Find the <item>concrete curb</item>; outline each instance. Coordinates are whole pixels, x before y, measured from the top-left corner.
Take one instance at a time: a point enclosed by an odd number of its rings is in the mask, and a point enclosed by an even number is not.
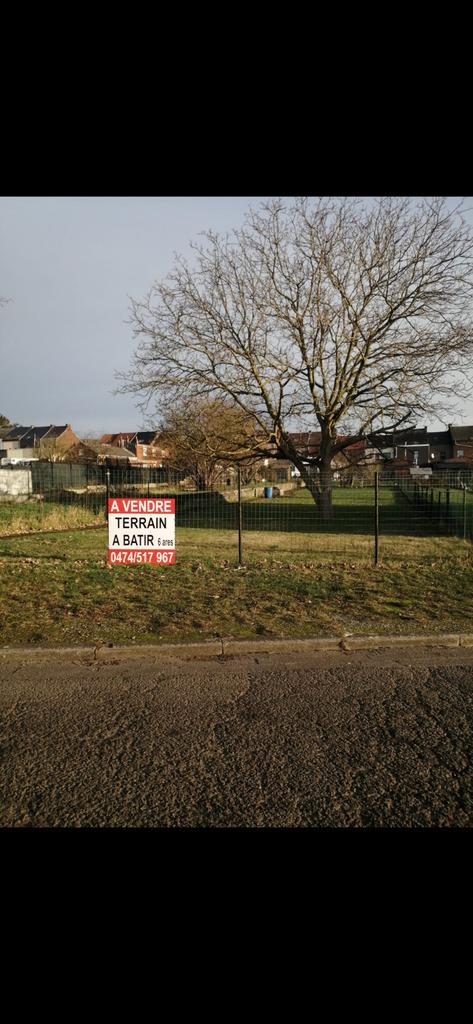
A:
[[[117,646],[104,644],[56,648],[24,648],[0,647],[0,659],[18,659],[31,661],[67,659],[73,657],[85,657],[95,660],[158,657],[165,659],[214,659],[218,657],[261,653],[274,654],[278,653],[345,652],[364,650],[440,647],[473,647],[473,634],[441,634],[437,635],[353,636],[348,635],[340,638],[318,638],[304,639],[237,641],[225,638],[198,643],[137,645],[133,646]]]

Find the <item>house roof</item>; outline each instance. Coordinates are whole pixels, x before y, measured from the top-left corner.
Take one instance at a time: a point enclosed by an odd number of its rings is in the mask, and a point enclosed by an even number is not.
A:
[[[397,430],[389,431],[384,434],[376,434],[368,436],[368,440],[374,447],[381,448],[392,448],[394,444],[396,446],[407,444],[428,444],[427,427],[415,428],[403,430]]]
[[[473,444],[473,426],[469,425],[456,427],[451,425],[449,429],[452,437],[455,442],[464,442],[471,441]]]
[[[58,426],[51,424],[44,426],[31,425],[26,427],[18,425],[12,427],[6,435],[4,435],[4,440],[20,440],[23,447],[30,447],[35,441],[40,440],[47,435],[50,438],[56,438],[63,434],[67,428],[68,424]]]
[[[289,440],[300,450],[304,453],[311,454],[315,454],[320,447],[321,435],[321,431],[315,431],[311,432],[289,432]]]
[[[88,440],[80,440],[72,444],[69,448],[65,449],[64,454],[66,456],[73,452],[75,453],[87,451],[95,454],[96,444]]]
[[[55,426],[50,424],[49,426],[33,426],[28,430],[26,434],[21,437],[21,443],[23,447],[29,447],[35,444],[36,442],[45,438],[51,439],[59,437],[67,428],[67,424],[63,426]]]
[[[118,432],[110,434],[104,434],[100,439],[100,443],[111,444],[117,444],[122,441],[129,442],[133,441],[137,436],[137,431],[130,431],[128,432]]]
[[[152,431],[137,431],[136,436],[138,443],[146,445],[151,445],[157,436],[158,432],[156,429]]]
[[[88,439],[76,442],[62,452],[63,461],[73,461],[84,456],[92,456],[95,458],[119,460],[124,463],[135,463],[136,461],[131,451],[126,448],[102,443]]]
[[[29,429],[26,434],[21,437],[21,442],[24,447],[28,447],[32,445],[37,441],[42,439],[50,430],[50,426],[43,426],[38,427],[34,426]]]
[[[8,433],[4,437],[5,440],[19,440],[23,435],[27,434],[31,427],[27,426],[14,425],[14,426],[8,429]]]
[[[306,433],[290,433],[289,436],[292,442],[303,454],[314,455],[318,454],[320,448],[321,432],[308,432]],[[364,451],[366,447],[366,440],[363,438],[352,442],[343,449],[344,452],[360,453]],[[337,435],[337,441],[340,442],[346,441],[350,435]]]
[[[136,432],[132,431],[133,432],[122,432],[112,435],[112,439],[110,443],[115,444],[121,441],[125,441],[129,442],[133,440],[136,436]]]
[[[112,458],[118,458],[127,459],[134,454],[125,447],[112,445],[105,443],[100,443],[88,442],[88,446],[100,455],[106,456]]]
[[[55,438],[61,436],[67,429],[70,424],[64,424],[66,425],[59,426],[51,425],[47,431],[48,438]]]

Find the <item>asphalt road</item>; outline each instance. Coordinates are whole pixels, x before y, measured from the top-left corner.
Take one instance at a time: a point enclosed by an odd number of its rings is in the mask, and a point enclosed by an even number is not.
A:
[[[92,660],[89,655],[35,664],[8,657],[0,661],[0,718],[1,740],[0,825],[8,827],[357,827],[464,827],[473,825],[473,653],[473,649],[258,655],[195,660],[167,657]]]

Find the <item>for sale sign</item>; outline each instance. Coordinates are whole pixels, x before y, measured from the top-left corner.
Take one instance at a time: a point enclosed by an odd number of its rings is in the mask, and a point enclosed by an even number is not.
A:
[[[108,500],[109,530],[108,563],[114,565],[136,565],[141,564],[170,565],[175,563],[175,499],[139,498],[113,498]]]

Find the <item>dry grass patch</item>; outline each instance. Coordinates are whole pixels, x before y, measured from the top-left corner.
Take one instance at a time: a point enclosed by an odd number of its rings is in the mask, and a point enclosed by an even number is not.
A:
[[[94,510],[76,505],[67,506],[51,504],[32,503],[27,505],[3,507],[0,513],[0,537],[6,537],[10,535],[22,535],[37,531],[46,532],[77,529],[85,526],[100,525],[104,524],[104,515],[102,511],[96,513]]]

